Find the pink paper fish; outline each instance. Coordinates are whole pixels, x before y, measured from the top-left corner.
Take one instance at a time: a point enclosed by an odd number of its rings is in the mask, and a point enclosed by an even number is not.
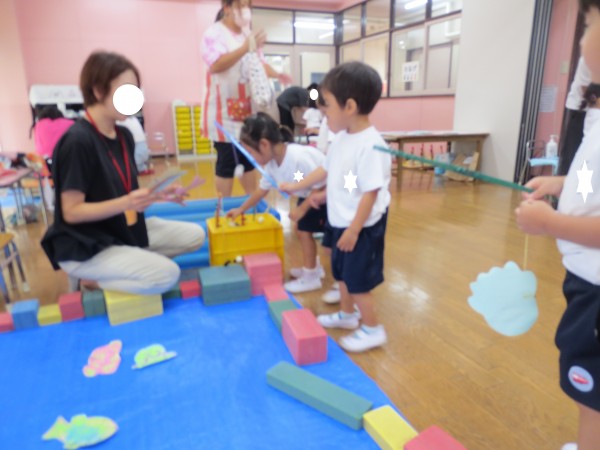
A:
[[[119,340],[113,340],[108,344],[94,349],[88,359],[88,364],[83,369],[83,374],[87,377],[94,377],[98,375],[110,375],[116,373],[121,361],[120,352],[122,348],[122,342]]]

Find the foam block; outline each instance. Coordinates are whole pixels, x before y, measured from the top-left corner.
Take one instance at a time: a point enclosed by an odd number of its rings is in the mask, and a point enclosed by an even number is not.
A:
[[[37,317],[39,309],[39,302],[36,298],[31,300],[28,300],[16,302],[12,305],[11,312],[15,330],[21,330],[38,327],[39,325]]]
[[[289,300],[289,296],[281,284],[269,284],[271,285],[264,286],[263,293],[267,302],[286,300]]]
[[[284,311],[293,310],[298,308],[291,300],[284,300],[282,301],[272,302],[268,302],[269,314],[272,320],[277,327],[280,333],[282,328],[282,315]]]
[[[244,256],[244,266],[251,280],[252,295],[259,295],[263,294],[264,286],[272,284],[283,284],[283,274],[281,260],[276,253],[262,253]]]
[[[392,408],[388,405],[367,412],[364,416],[363,419],[365,429],[382,450],[403,450],[406,443],[418,435],[417,431],[411,426]],[[432,450],[436,447],[427,447]]]
[[[214,305],[236,301],[246,300],[251,298],[251,286],[250,279],[244,268],[238,265],[231,265],[227,266],[213,266],[200,269],[199,272],[203,303],[206,305]]]
[[[104,292],[101,290],[87,290],[82,292],[82,302],[84,313],[86,317],[90,317],[103,316],[107,314],[104,296]]]
[[[181,296],[182,299],[196,298],[201,296],[201,288],[199,280],[193,280],[181,281],[179,285],[180,286]]]
[[[297,309],[282,312],[282,332],[283,338],[296,364],[300,365],[304,365],[320,363],[327,360],[327,342],[328,338],[327,334],[323,328],[317,321],[313,313],[307,309]]]
[[[163,300],[176,299],[182,299],[182,295],[181,291],[179,287],[175,287],[162,294],[162,298]]]
[[[139,320],[163,314],[163,305],[161,295],[142,295],[113,291],[105,291],[106,306],[110,325],[116,325]]]
[[[81,319],[85,317],[85,313],[83,308],[82,299],[82,293],[79,291],[61,295],[59,298],[58,303],[61,313],[64,322],[68,321]]]
[[[62,322],[62,317],[60,309],[57,303],[50,305],[45,305],[40,307],[38,311],[38,322],[40,326],[45,326],[50,325],[57,324]]]
[[[436,426],[431,426],[422,432],[416,437],[407,443],[404,448],[406,450],[467,450],[464,446],[443,430]]]
[[[13,319],[10,313],[6,312],[2,313],[0,313],[0,333],[10,332],[15,330]]]
[[[199,280],[199,276],[198,271],[197,269],[186,269],[181,271],[179,282],[194,280]]]
[[[291,364],[286,362],[281,362],[267,371],[267,380],[268,384],[307,405],[312,407],[355,430],[361,429],[363,416],[372,406],[372,402]]]

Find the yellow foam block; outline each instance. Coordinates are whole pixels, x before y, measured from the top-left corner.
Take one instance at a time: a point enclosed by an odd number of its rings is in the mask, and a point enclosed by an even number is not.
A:
[[[384,450],[402,450],[407,442],[419,435],[394,409],[387,405],[367,412],[363,417],[363,423],[366,430],[376,443]]]
[[[40,326],[45,326],[60,323],[62,322],[62,317],[60,309],[57,303],[50,305],[45,305],[40,307],[38,311],[38,321]]]
[[[133,294],[115,291],[104,291],[108,318],[111,325],[117,325],[163,314],[163,306],[161,294],[153,295],[143,295]]]

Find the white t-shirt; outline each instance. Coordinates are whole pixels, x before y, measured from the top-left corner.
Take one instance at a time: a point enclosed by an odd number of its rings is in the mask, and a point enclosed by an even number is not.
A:
[[[267,172],[277,183],[290,182],[295,183],[294,174],[299,171],[304,177],[319,167],[323,165],[325,159],[325,155],[313,147],[291,143],[287,145],[285,157],[279,167],[274,159],[272,160],[263,167]],[[324,186],[324,182],[314,186],[310,189],[295,192],[298,197],[305,198],[309,195],[312,189],[317,189]],[[264,190],[271,190],[273,187],[263,176],[259,183],[259,187]]]
[[[306,128],[318,128],[320,127],[323,116],[320,110],[316,108],[308,108],[303,115],[303,119],[306,123]]]
[[[391,155],[374,149],[374,145],[386,147],[385,142],[374,126],[358,133],[349,134],[345,131],[338,133],[330,146],[323,166],[327,173],[327,193],[328,219],[331,226],[338,228],[347,228],[355,218],[359,203],[364,193],[379,189],[376,201],[364,226],[369,227],[378,222],[389,206],[391,196],[389,190],[391,175]],[[350,190],[343,186],[353,187],[349,177],[350,171],[357,177],[355,181],[358,188]]]
[[[591,82],[591,74],[582,56],[579,60],[578,64],[566,101],[566,108],[574,111],[580,110],[581,103],[583,102],[583,95],[586,88]]]
[[[589,108],[585,114],[584,125],[584,136],[590,133],[593,128],[600,118],[600,108]]]
[[[569,169],[559,201],[558,210],[561,213],[574,216],[600,216],[600,122],[596,122],[590,132],[584,138]],[[593,248],[563,240],[557,240],[558,247],[563,256],[563,264],[567,270],[595,285],[600,285],[600,248]],[[584,161],[586,162],[587,169],[593,171],[591,178],[593,192],[588,193],[585,203],[581,193],[577,192],[579,184],[578,171],[582,170]]]
[[[137,118],[133,116],[129,116],[123,121],[117,121],[117,124],[126,127],[132,133],[135,143],[146,142],[146,138],[145,133],[141,125],[141,124]]]
[[[334,133],[329,129],[327,119],[328,118],[324,117],[321,123],[317,140],[316,147],[324,153],[327,153],[328,148],[330,143],[332,142],[335,137],[335,133]]]

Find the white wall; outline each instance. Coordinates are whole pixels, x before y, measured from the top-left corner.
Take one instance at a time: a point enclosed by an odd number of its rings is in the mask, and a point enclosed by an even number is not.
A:
[[[513,176],[523,103],[530,42],[531,38],[535,0],[464,0],[462,16],[461,49],[455,104],[454,129],[458,131],[489,132],[490,136],[485,143],[482,156],[482,169],[485,173],[502,178],[511,180]]]

